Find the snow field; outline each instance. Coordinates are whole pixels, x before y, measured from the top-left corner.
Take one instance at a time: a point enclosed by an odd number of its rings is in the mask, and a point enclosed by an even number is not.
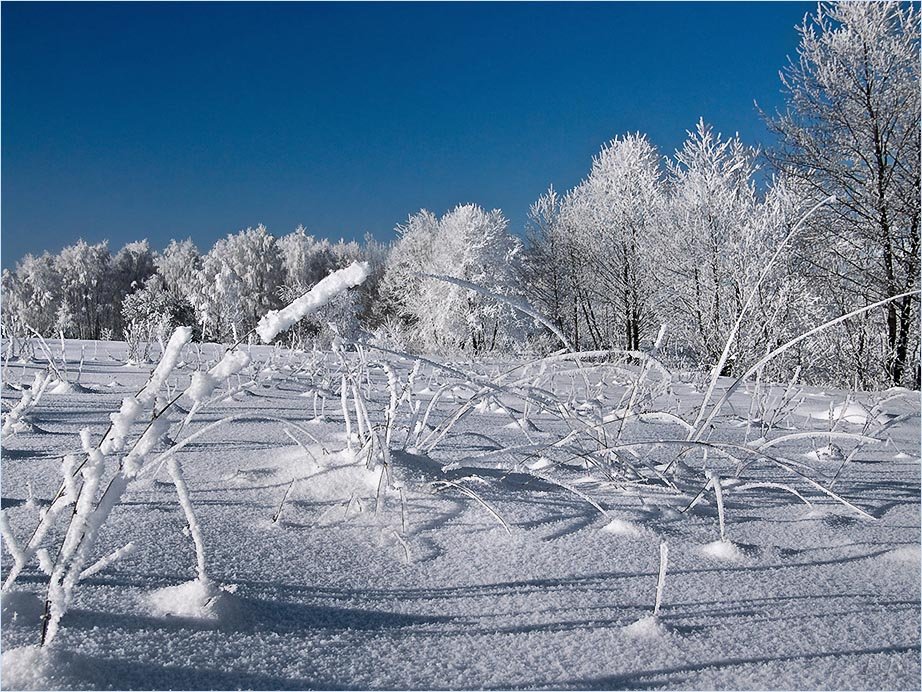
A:
[[[392,430],[387,485],[380,493],[382,448],[360,434],[356,392],[378,437],[384,439],[394,380],[400,396],[414,361],[388,356],[393,378],[378,364],[380,354],[317,355],[243,346],[252,363],[221,386],[224,392],[254,378],[257,384],[202,409],[180,438],[237,415],[177,452],[204,546],[209,583],[199,581],[188,523],[166,464],[144,468],[104,523],[89,564],[131,543],[136,548],[78,583],[53,644],[37,649],[47,577],[33,560],[3,597],[3,686],[10,689],[183,688],[626,688],[913,688],[919,678],[919,408],[917,395],[898,396],[885,405],[888,422],[820,419],[793,408],[768,431],[746,418],[751,392],[738,390],[709,439],[745,447],[751,440],[814,431],[765,450],[810,466],[810,476],[874,518],[870,520],[776,465],[751,463],[735,482],[736,464],[715,454],[687,453],[678,467],[676,489],[657,481],[677,450],[662,445],[605,451],[619,438],[620,418],[603,423],[604,436],[592,448],[595,421],[624,407],[632,383],[610,369],[555,363],[540,377],[518,374],[534,390],[554,393],[568,417],[533,403],[525,415],[521,389],[483,394],[428,453],[402,449],[451,420],[484,383],[496,383],[518,363],[446,364],[472,373],[468,382],[426,365],[418,370],[412,402],[401,398]],[[85,391],[45,396],[25,414],[45,433],[20,431],[3,439],[3,508],[12,534],[21,547],[61,483],[61,455],[80,452],[79,430],[87,425],[98,442],[112,412],[145,383],[151,368],[124,368],[112,359],[85,365]],[[692,420],[702,389],[678,382],[640,407]],[[660,419],[626,420],[620,442],[684,439],[682,427]],[[163,386],[177,394],[222,358],[223,347],[204,346],[202,363],[187,357]],[[857,443],[837,438],[844,458],[818,454],[835,431],[878,436],[843,464]],[[686,510],[707,482],[705,470],[720,477],[726,539],[722,542],[714,491]],[[348,398],[353,451],[349,454],[338,390],[344,372],[357,376]],[[662,540],[669,544],[660,611],[653,619]],[[849,394],[810,392],[825,410],[846,404]],[[53,557],[66,529],[63,514],[44,540]],[[316,422],[310,391],[329,392],[324,421]],[[790,485],[813,505],[775,487],[749,487],[757,482]],[[4,401],[14,407],[23,393],[5,380]],[[436,401],[418,438],[415,434],[435,393],[453,383]],[[29,385],[42,363],[25,365],[20,381]],[[864,398],[868,411],[893,392]],[[138,418],[126,436],[134,440],[144,428]],[[4,578],[13,560],[3,551]],[[578,429],[573,446],[559,444]],[[28,506],[27,482],[38,506]]]

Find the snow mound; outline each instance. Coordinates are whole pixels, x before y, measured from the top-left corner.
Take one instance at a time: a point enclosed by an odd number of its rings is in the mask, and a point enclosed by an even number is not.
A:
[[[823,408],[817,407],[807,407],[802,411],[809,417],[817,420],[832,421],[840,421],[856,425],[863,425],[867,423],[871,414],[866,407],[856,402],[849,402],[840,404],[832,408],[831,413],[828,407]]]
[[[531,421],[526,419],[525,421],[517,420],[503,426],[504,429],[509,429],[514,430],[523,429],[530,432],[537,432],[538,430],[537,426]]]
[[[57,380],[48,387],[45,393],[59,395],[95,393],[95,390],[85,387],[82,385],[64,380]]]
[[[623,633],[630,637],[640,639],[658,639],[667,637],[669,633],[658,617],[651,615],[643,618],[623,628]]]
[[[43,610],[43,601],[35,594],[28,591],[17,590],[3,593],[0,597],[0,613],[5,627],[13,624],[18,625],[39,627]]]
[[[324,501],[335,501],[348,500],[354,495],[367,498],[376,494],[381,476],[381,468],[368,470],[364,455],[360,458],[347,450],[331,454],[323,455],[320,449],[315,447],[310,448],[317,458],[317,463],[307,459],[303,449],[298,446],[292,446],[273,450],[272,460],[290,467],[294,470],[307,471],[307,474],[298,474],[298,495]]]
[[[22,419],[13,423],[10,428],[12,434],[47,434],[47,431],[34,424],[33,422],[27,419]]]
[[[553,466],[554,462],[546,457],[542,456],[535,461],[526,463],[527,468],[531,470],[536,471]]]
[[[237,601],[233,594],[237,587],[219,586],[210,580],[197,579],[174,586],[159,589],[149,594],[146,599],[152,615],[163,617],[181,617],[216,621],[229,619],[238,610]]]
[[[645,529],[631,522],[619,519],[614,519],[603,527],[601,531],[612,534],[625,537],[638,537],[642,536],[646,533]]]
[[[720,560],[736,562],[741,561],[745,558],[744,552],[733,542],[726,540],[717,540],[702,546],[700,550],[705,555]]]
[[[31,690],[50,690],[63,688],[62,682],[71,673],[71,663],[55,649],[34,645],[5,650],[2,654],[1,664],[4,689]]]
[[[306,480],[304,484],[307,495],[320,500],[343,500],[348,499],[354,494],[363,497],[367,497],[376,494],[381,475],[381,469],[368,470],[364,463],[351,462],[339,465],[326,467]]]
[[[830,444],[806,453],[804,457],[813,461],[842,461],[845,457],[840,448],[834,444]]]

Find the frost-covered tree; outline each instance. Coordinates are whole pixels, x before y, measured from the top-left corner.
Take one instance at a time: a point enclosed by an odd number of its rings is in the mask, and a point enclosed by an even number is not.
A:
[[[526,288],[525,293],[532,306],[567,335],[570,342],[578,346],[580,341],[579,283],[579,272],[574,245],[560,216],[562,197],[551,187],[530,207],[526,227],[526,248],[521,265],[521,285]],[[555,341],[553,348],[560,346]]]
[[[664,221],[667,232],[663,235],[661,271],[657,272],[663,304],[661,311],[671,316],[669,328],[694,350],[708,367],[717,363],[729,335],[767,259],[766,254],[770,241],[767,231],[755,222],[757,199],[753,178],[757,151],[743,145],[739,137],[723,138],[701,119],[668,166],[671,195]],[[724,374],[730,374],[735,358],[727,362]]]
[[[800,245],[815,280],[824,283],[832,315],[918,289],[920,264],[920,116],[919,9],[915,3],[881,2],[822,3],[802,22],[797,60],[792,60],[781,76],[789,107],[767,121],[782,141],[769,157],[815,201],[835,194],[837,202],[819,211]],[[872,320],[881,338],[854,322],[847,328],[849,359],[860,374],[861,385],[909,382],[918,349],[918,295],[893,301],[866,319]]]
[[[329,273],[334,265],[334,258],[329,241],[315,239],[313,235],[308,234],[303,226],[298,226],[295,231],[280,238],[278,242],[284,274],[283,284],[294,293],[303,293]]]
[[[111,258],[106,241],[91,246],[81,239],[76,244],[64,248],[54,259],[54,269],[60,277],[63,300],[67,302],[67,309],[73,317],[73,328],[66,336],[85,339],[99,339],[103,328],[111,328],[112,323]]]
[[[37,257],[29,254],[18,262],[14,271],[4,270],[2,286],[3,300],[3,319],[4,335],[20,341],[25,347],[29,342],[21,340],[30,338],[33,330],[44,336],[55,334],[60,326],[55,318],[58,312],[63,306],[69,313],[69,308],[63,300],[61,277],[55,267],[55,258],[46,252]],[[30,354],[27,346],[25,356]]]
[[[218,241],[204,258],[198,274],[195,307],[206,338],[230,338],[235,340],[249,331],[268,310],[280,307],[279,289],[282,279],[282,257],[276,240],[262,224],[255,228],[248,228]]]
[[[439,218],[425,209],[410,217],[405,225],[398,227],[399,239],[391,253],[380,288],[383,301],[411,327],[416,346],[425,350],[482,352],[506,345],[516,338],[517,322],[509,307],[477,292],[423,275],[445,275],[471,282],[497,293],[510,293],[514,287],[514,265],[520,252],[520,243],[506,232],[508,223],[500,210],[487,212],[473,204],[459,206]]]
[[[613,139],[595,156],[588,177],[565,196],[561,204],[560,216],[563,232],[570,237],[564,255],[576,280],[574,291],[592,346],[596,348],[617,347],[636,349],[657,327],[653,304],[654,290],[653,277],[658,268],[650,260],[659,228],[664,200],[659,155],[644,135],[636,134]]]
[[[202,261],[199,251],[190,237],[182,241],[171,240],[166,249],[155,257],[154,261],[157,272],[163,280],[164,288],[175,297],[183,298],[191,301],[196,285],[195,280],[196,272],[200,270]]]
[[[127,243],[111,260],[109,289],[111,293],[112,327],[115,333],[121,333],[123,329],[122,312],[122,301],[124,297],[141,286],[151,276],[156,272],[154,253],[151,248],[148,241],[144,240]]]
[[[123,336],[128,345],[128,360],[138,363],[147,362],[152,344],[158,341],[162,347],[167,337],[174,327],[179,325],[177,310],[178,303],[165,288],[162,278],[158,274],[150,277],[140,285],[135,284],[135,290],[122,299]]]

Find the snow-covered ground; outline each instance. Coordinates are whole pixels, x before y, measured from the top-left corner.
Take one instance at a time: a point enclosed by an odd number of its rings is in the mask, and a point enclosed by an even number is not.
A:
[[[239,389],[231,398],[204,406],[179,430],[192,401],[180,396],[167,435],[175,443],[228,416],[235,416],[176,452],[197,524],[190,531],[168,460],[156,460],[169,442],[162,439],[101,529],[90,563],[130,544],[117,558],[80,580],[53,642],[39,648],[48,577],[34,558],[2,594],[2,685],[4,689],[609,688],[754,689],[918,689],[920,677],[920,426],[918,393],[894,390],[872,394],[750,384],[736,391],[695,445],[686,442],[708,381],[702,375],[674,374],[670,383],[653,367],[564,362],[422,364],[408,383],[414,361],[387,353],[305,354],[261,346],[248,349],[252,362],[220,390]],[[97,445],[114,411],[143,387],[154,365],[125,367],[122,344],[68,342],[67,383],[50,383],[36,405],[27,404],[8,418],[46,362],[8,363],[3,373],[4,415],[1,504],[17,551],[23,549],[61,485],[63,455],[81,455],[81,427]],[[190,344],[166,384],[161,405],[187,388],[193,372],[215,366],[224,347]],[[54,563],[72,510],[66,509],[41,543]],[[202,539],[207,579],[197,578],[195,537]],[[347,440],[341,393],[345,374],[352,440]],[[666,567],[659,613],[653,617],[660,567]],[[357,419],[357,400],[376,428],[372,435]],[[6,544],[1,563],[5,580],[15,562]],[[120,455],[112,454],[103,481],[114,475]],[[130,431],[136,439],[146,422],[142,415]],[[668,561],[661,565],[661,543],[668,544]],[[714,402],[731,382],[720,379]],[[398,403],[392,415],[390,380]]]

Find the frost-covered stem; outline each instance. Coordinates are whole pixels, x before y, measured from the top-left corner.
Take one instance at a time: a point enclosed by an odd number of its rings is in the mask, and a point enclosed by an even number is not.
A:
[[[409,546],[402,536],[399,533],[392,529],[391,531],[394,536],[403,549],[404,551],[405,560],[406,564],[410,564],[411,560],[411,555],[410,551]]]
[[[852,311],[846,314],[828,321],[790,340],[767,354],[733,382],[718,402],[711,409],[706,419],[696,423],[696,432],[689,435],[689,439],[698,440],[711,423],[726,402],[741,384],[774,358],[799,343],[818,333],[847,320],[892,302],[921,293],[916,290],[896,295]]]
[[[377,514],[382,506],[384,494],[387,486],[387,471],[388,467],[387,464],[381,464],[381,468],[375,501],[375,513]]]
[[[351,386],[356,415],[356,419],[359,439],[363,444],[367,438],[366,431],[366,417],[360,394],[359,388],[354,382]]]
[[[209,580],[206,573],[204,542],[200,525],[195,515],[187,485],[183,476],[181,466],[176,456],[172,455],[169,459],[168,468],[172,479],[176,488],[178,497],[184,513],[195,548],[196,556],[197,577],[200,582],[205,583]]]
[[[68,363],[66,355],[65,340],[64,332],[63,330],[59,332],[60,347],[61,355],[61,359],[65,374],[69,373],[67,367]]]
[[[23,389],[20,402],[7,413],[3,420],[2,431],[2,435],[8,435],[14,433],[16,424],[24,419],[25,415],[38,404],[50,379],[46,373],[36,372],[33,382],[29,390]]]
[[[660,542],[660,559],[654,609],[654,617],[658,616],[661,607],[664,589],[668,559],[668,545],[666,541]]]
[[[272,523],[276,523],[280,518],[285,503],[288,497],[295,482],[295,479],[292,480],[287,487],[285,493],[284,493],[278,508],[272,518]]]
[[[137,396],[124,398],[120,413],[112,415],[112,424],[97,449],[89,450],[83,470],[84,482],[77,499],[75,508],[49,582],[43,619],[41,642],[43,646],[54,639],[61,619],[69,607],[73,591],[90,556],[101,528],[143,465],[146,457],[169,426],[165,413],[177,399],[172,400],[159,412],[154,412],[144,431],[121,462],[117,473],[94,506],[95,497],[105,465],[105,454],[122,451],[129,429],[143,409],[149,406],[155,409],[157,394],[175,366],[182,349],[191,338],[191,328],[179,327],[174,331],[166,350],[147,383]],[[115,432],[114,438],[108,438],[111,431]],[[83,446],[88,446],[86,435]]]
[[[351,420],[348,408],[347,379],[344,373],[341,380],[341,391],[340,395],[342,411],[344,417],[346,441],[348,450],[351,454],[353,452]]]
[[[411,416],[408,423],[407,432],[403,446],[403,450],[408,447],[411,435],[416,435],[415,439],[418,443],[419,427],[419,414],[421,407],[421,401],[417,399],[411,407]]]
[[[79,384],[81,379],[84,365],[85,357],[85,345],[81,345],[81,354],[80,359],[78,365],[78,370],[76,378],[76,383]]]
[[[720,481],[719,475],[715,473],[711,475],[710,481],[714,490],[718,509],[718,513],[720,536],[720,541],[726,541],[724,504],[723,499],[722,487]]]
[[[24,550],[19,547],[10,527],[6,511],[0,511],[0,534],[16,565],[20,568],[26,563],[26,555]]]
[[[406,502],[405,493],[402,485],[399,489],[399,493],[401,504],[401,524],[402,532],[405,536],[407,533],[407,506]]]
[[[43,336],[29,325],[26,325],[26,329],[34,334],[37,339],[40,346],[45,355],[48,360],[48,366],[52,369],[59,380],[63,382],[67,382],[66,378],[57,367],[54,362],[54,357]]]
[[[469,488],[453,481],[443,480],[432,483],[432,486],[437,489],[441,487],[447,487],[454,488],[473,499],[486,509],[503,527],[510,536],[512,532],[508,524],[497,511],[490,506],[482,497]]]
[[[366,262],[355,262],[348,267],[333,272],[313,286],[309,291],[280,310],[272,310],[262,317],[255,329],[263,343],[269,343],[280,333],[286,331],[297,322],[326,304],[337,295],[348,289],[363,283],[370,273],[370,265]]]
[[[742,492],[747,490],[763,488],[776,489],[792,494],[802,501],[803,503],[812,508],[812,503],[800,493],[791,487],[784,484],[773,482],[755,482],[741,485],[736,487],[734,491]]]
[[[62,467],[64,478],[61,489],[49,507],[40,513],[39,522],[24,549],[22,562],[16,561],[9,571],[3,584],[2,591],[8,590],[16,580],[23,567],[30,562],[37,553],[39,546],[60,512],[75,502],[79,492],[74,475],[78,469],[74,455],[65,455]]]
[[[302,449],[309,458],[316,466],[317,463],[317,459],[304,444],[293,435],[288,429],[284,429],[284,433]],[[312,439],[316,442],[316,438],[312,438]]]
[[[392,433],[396,417],[396,412],[398,401],[397,385],[398,385],[397,377],[393,370],[388,363],[384,363],[383,366],[387,379],[389,394],[389,401],[386,418],[385,446],[389,447],[391,442]]]
[[[413,367],[409,373],[407,379],[407,384],[406,389],[401,399],[405,398],[410,405],[415,394],[415,382],[422,364],[420,360],[416,359]]]
[[[431,412],[433,411],[437,403],[444,393],[446,391],[454,385],[450,383],[441,386],[435,393],[429,403],[426,410],[419,429],[415,443],[416,447],[420,446],[419,437],[420,432],[426,429]]]
[[[78,578],[81,581],[99,572],[118,560],[124,557],[130,556],[136,552],[136,548],[134,542],[129,543],[104,557],[99,560],[91,566],[83,570]]]
[[[69,606],[73,588],[82,570],[81,557],[86,555],[87,538],[91,543],[108,512],[99,513],[107,496],[105,492],[95,512],[93,505],[104,467],[104,456],[98,452],[90,457],[90,463],[86,464],[83,470],[84,482],[77,499],[75,509],[66,533],[58,558],[55,563],[48,586],[41,641],[42,645],[49,643],[55,638],[59,623]]]

